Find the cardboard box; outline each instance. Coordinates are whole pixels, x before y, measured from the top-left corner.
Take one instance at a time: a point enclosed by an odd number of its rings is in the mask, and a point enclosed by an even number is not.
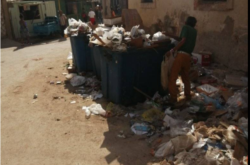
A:
[[[192,53],[192,56],[194,63],[197,63],[203,66],[210,66],[212,62],[212,54],[204,53],[200,54],[202,53],[197,54],[199,53]]]

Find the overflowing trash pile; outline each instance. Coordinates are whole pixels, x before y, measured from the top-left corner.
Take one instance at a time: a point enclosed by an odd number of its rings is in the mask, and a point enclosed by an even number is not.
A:
[[[114,26],[109,30],[103,27],[99,27],[94,30],[93,33],[92,37],[90,39],[90,43],[104,46],[109,47],[111,47],[113,51],[126,51],[128,47],[138,47],[136,48],[144,47],[144,48],[153,46],[156,43],[154,42],[167,41],[171,39],[160,32],[155,33],[152,38],[151,40],[150,38],[150,34],[146,34],[144,29],[139,29],[139,25],[132,27],[131,31],[126,32],[124,28],[122,27],[118,27]]]
[[[67,20],[69,25],[64,31],[65,36],[77,36],[79,32],[80,33],[84,33],[87,34],[90,38],[90,43],[107,47],[112,48],[113,51],[126,51],[128,46],[129,47],[138,47],[136,48],[145,47],[150,47],[152,46],[157,42],[171,41],[169,40],[171,39],[160,32],[155,33],[151,38],[150,34],[146,34],[145,30],[143,29],[139,29],[139,25],[132,27],[131,31],[127,31],[126,33],[125,29],[121,26],[121,27],[114,26],[111,28],[107,27],[102,24],[98,25],[98,27],[94,27],[87,23],[82,22],[81,20],[77,21],[75,19],[71,18]]]
[[[198,164],[227,164],[233,165],[248,164],[248,87],[246,83],[247,79],[244,75],[238,77],[230,71],[229,72],[218,70],[218,66],[204,67],[195,65],[193,69],[197,72],[197,76],[193,79],[192,86],[192,92],[193,96],[190,101],[186,101],[179,107],[168,106],[168,102],[169,96],[162,96],[157,92],[152,99],[144,102],[132,107],[123,107],[111,103],[107,106],[107,110],[113,109],[113,111],[130,118],[130,124],[131,130],[135,135],[142,136],[151,148],[151,153],[155,158],[164,159],[170,164],[181,164],[185,165]],[[178,78],[177,83],[180,92],[179,101],[182,102],[183,94],[183,86],[181,80]],[[121,138],[126,138],[124,131],[117,136]],[[190,76],[195,75],[190,72]]]
[[[89,25],[89,24],[86,23],[81,21],[82,20],[76,21],[75,19],[71,18],[69,19],[68,20],[68,24],[69,26],[64,30],[64,34],[67,36],[77,36],[79,32],[80,33],[90,33],[92,29],[91,28]]]
[[[130,126],[131,130],[135,135],[142,136],[151,148],[151,153],[154,157],[166,160],[168,164],[188,165],[199,164],[233,165],[248,164],[248,79],[247,75],[243,73],[233,72],[216,64],[211,64],[205,67],[199,55],[195,54],[197,62],[192,67],[190,71],[190,76],[192,93],[192,100],[184,100],[184,86],[180,77],[177,82],[179,93],[178,100],[181,106],[173,106],[168,104],[169,95],[163,96],[157,92],[151,99],[147,99],[144,103],[139,103],[135,106],[125,107],[111,103],[105,108],[98,104],[93,104],[87,107],[82,108],[85,112],[87,120],[91,114],[107,117],[122,116],[130,118]],[[175,40],[169,38],[160,32],[155,33],[152,37],[137,26],[132,27],[131,31],[126,32],[124,28],[114,26],[110,29],[102,25],[92,30],[88,24],[69,19],[69,27],[65,30],[65,34],[78,35],[78,32],[91,32],[89,43],[112,48],[113,51],[125,51],[130,47],[149,47],[158,42],[169,40],[174,44]],[[84,98],[95,100],[103,97],[101,91],[100,82],[93,74],[78,75],[74,73],[70,73],[65,76],[73,87],[78,87],[75,92]],[[121,138],[127,138],[122,130],[117,136]],[[68,60],[72,68],[72,55],[69,55]]]

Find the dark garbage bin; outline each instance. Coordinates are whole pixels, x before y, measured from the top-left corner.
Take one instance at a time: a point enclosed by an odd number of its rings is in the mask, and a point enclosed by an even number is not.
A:
[[[89,37],[84,34],[78,34],[78,36],[71,36],[70,39],[72,51],[73,57],[73,61],[76,67],[78,73],[81,72],[91,71],[93,70],[92,66],[91,53],[91,49],[88,45],[89,41]]]
[[[134,49],[128,49],[127,52],[115,52],[103,47],[103,51],[101,63],[102,90],[104,97],[110,101],[117,104],[127,105],[132,105],[145,100],[145,96],[140,93],[133,88],[135,87],[139,89],[150,96],[153,96],[155,92],[161,89],[161,64],[164,54],[168,51],[166,47],[160,48]]]
[[[90,48],[92,49],[91,52],[92,63],[94,75],[95,74],[99,80],[101,80],[101,61],[102,51],[103,47],[102,46],[94,45]]]

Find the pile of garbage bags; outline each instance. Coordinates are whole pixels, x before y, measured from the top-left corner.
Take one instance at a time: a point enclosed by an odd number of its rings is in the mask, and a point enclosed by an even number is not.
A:
[[[139,25],[135,26],[133,26],[130,32],[126,32],[124,28],[123,27],[119,27],[113,26],[110,30],[104,29],[106,28],[100,27],[97,28],[92,32],[96,35],[92,35],[90,39],[90,43],[105,46],[110,47],[115,51],[126,51],[128,46],[135,47],[149,47],[153,45],[155,41],[164,41],[169,39],[170,41],[170,38],[169,38],[160,32],[157,32],[157,33],[153,35],[152,39],[150,39],[150,34],[146,34],[144,29],[139,29]]]
[[[70,18],[68,20],[68,27],[64,30],[64,34],[67,36],[77,36],[79,32],[80,33],[90,33],[92,29],[90,28],[89,24],[88,24],[84,22],[82,22],[79,18],[79,21],[74,20],[76,19]]]
[[[132,27],[131,30],[126,32],[124,28],[123,27],[113,26],[112,28],[106,27],[105,26],[100,24],[97,28],[89,25],[91,24],[83,22],[80,20],[78,21],[72,18],[68,18],[68,24],[69,26],[64,30],[64,34],[67,36],[76,36],[80,33],[84,33],[90,37],[90,43],[103,46],[112,48],[113,51],[126,51],[128,46],[135,47],[149,47],[153,46],[155,42],[159,42],[169,40],[171,39],[160,32],[155,33],[150,39],[150,34],[146,34],[145,30],[138,28],[141,26],[137,25]]]

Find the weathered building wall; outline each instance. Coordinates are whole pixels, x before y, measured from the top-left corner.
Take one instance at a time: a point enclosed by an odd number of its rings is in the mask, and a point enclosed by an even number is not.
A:
[[[196,17],[198,22],[196,27],[198,31],[198,36],[195,51],[199,51],[203,49],[208,50],[214,53],[214,60],[223,64],[233,69],[247,71],[248,67],[248,0],[228,0],[232,6],[232,10],[225,10],[225,6],[215,6],[215,10],[213,7],[204,5],[199,9],[197,6],[200,0],[154,0],[154,3],[150,4],[142,4],[140,0],[129,0],[129,9],[137,9],[142,18],[144,26],[150,27],[151,33],[155,32],[154,28],[158,18],[161,19],[164,25],[164,30],[171,31],[174,29],[179,33],[188,15]]]

